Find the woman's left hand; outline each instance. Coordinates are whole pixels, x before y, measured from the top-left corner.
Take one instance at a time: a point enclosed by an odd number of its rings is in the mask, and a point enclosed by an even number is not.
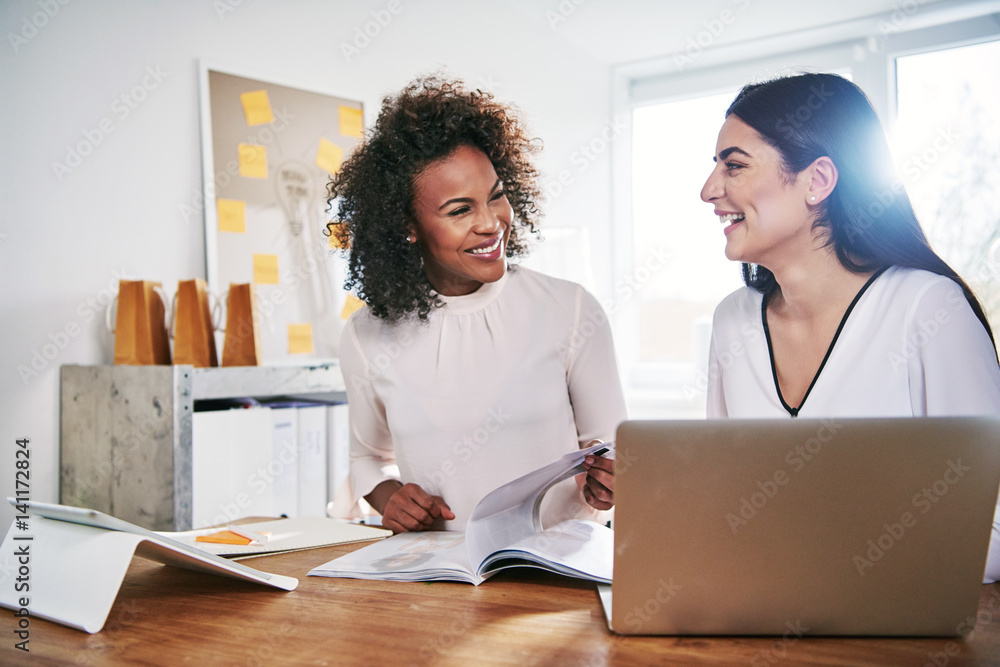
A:
[[[583,477],[583,494],[587,503],[598,510],[607,510],[612,508],[614,504],[614,460],[600,456],[588,455],[582,464],[587,473]]]

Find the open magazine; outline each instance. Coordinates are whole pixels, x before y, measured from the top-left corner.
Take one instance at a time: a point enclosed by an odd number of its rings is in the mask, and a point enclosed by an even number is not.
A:
[[[556,483],[585,471],[581,463],[589,454],[603,454],[613,457],[613,443],[604,443],[564,455],[552,463],[499,487],[484,497],[472,512],[465,532],[451,531],[433,531],[401,533],[330,561],[310,571],[308,575],[403,581],[463,581],[477,585],[502,569],[525,566],[541,568],[565,575],[607,583],[611,583],[614,542],[612,530],[595,522],[584,520],[567,520],[542,531],[538,510],[545,492]]]

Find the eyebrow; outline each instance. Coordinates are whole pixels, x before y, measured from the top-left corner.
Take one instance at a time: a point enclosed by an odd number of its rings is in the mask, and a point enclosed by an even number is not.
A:
[[[439,211],[450,205],[458,203],[472,203],[474,198],[468,197],[460,197],[448,200],[438,207],[438,212]],[[498,178],[494,184],[490,192],[491,196],[502,186],[501,179]]]
[[[730,154],[737,153],[741,154],[747,157],[753,157],[748,153],[739,147],[733,146],[722,150],[719,153],[718,158],[713,157],[713,161],[718,161],[718,159],[724,160],[728,158]]]

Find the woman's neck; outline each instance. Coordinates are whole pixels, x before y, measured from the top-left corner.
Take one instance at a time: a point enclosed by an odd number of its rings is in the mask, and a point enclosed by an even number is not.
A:
[[[775,268],[767,267],[772,271],[780,289],[768,302],[768,311],[780,317],[802,321],[821,320],[835,315],[840,317],[873,272],[855,273],[843,266],[831,246],[816,251],[797,261],[792,261]]]

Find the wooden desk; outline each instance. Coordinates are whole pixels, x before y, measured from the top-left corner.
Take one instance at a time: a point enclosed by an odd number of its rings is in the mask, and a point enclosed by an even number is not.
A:
[[[1000,665],[1000,583],[983,587],[975,632],[962,639],[888,639],[840,638],[712,638],[620,637],[609,632],[594,584],[525,569],[500,574],[479,587],[456,583],[404,583],[306,577],[309,569],[362,545],[344,545],[241,561],[262,570],[299,577],[299,589],[289,593],[227,579],[180,570],[135,558],[102,632],[92,635],[39,619],[30,619],[30,655],[15,649],[14,618],[9,609],[0,614],[0,665],[64,665],[380,665],[628,665],[661,664],[840,665]]]

